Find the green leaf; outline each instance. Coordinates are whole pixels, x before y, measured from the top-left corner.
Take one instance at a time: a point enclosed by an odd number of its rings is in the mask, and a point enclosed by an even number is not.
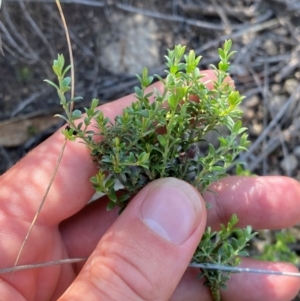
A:
[[[126,195],[123,195],[119,197],[118,196],[118,201],[119,203],[123,203],[129,199],[130,197],[130,195],[128,194],[124,194]]]
[[[67,119],[68,118],[60,114],[55,114],[54,117],[58,117],[66,121],[67,122],[69,122],[69,120]]]
[[[169,106],[171,111],[175,111],[178,104],[178,101],[174,95],[170,95],[168,99],[168,104]]]
[[[57,64],[55,65],[53,65],[52,68],[55,74],[59,77],[61,76],[61,70]]]
[[[60,87],[61,94],[62,92],[63,94],[69,91],[71,88],[67,86],[63,86],[65,87]]]
[[[94,98],[91,103],[91,109],[96,109],[96,108],[99,104],[99,99],[96,99]]]
[[[112,202],[116,203],[117,201],[116,193],[112,188],[107,195]]]
[[[61,71],[62,69],[63,71],[64,63],[65,65],[65,60],[63,55],[58,54],[57,65]]]
[[[230,40],[225,40],[223,48],[224,48],[224,51],[228,53],[232,47],[232,40],[228,39]]]
[[[221,60],[225,60],[226,58],[226,56],[224,51],[221,47],[220,49],[219,47],[218,52]]]
[[[148,85],[149,87],[150,83],[151,85],[154,79],[154,77],[153,76],[149,76],[147,80]]]
[[[211,144],[209,144],[208,148],[209,146],[209,153],[208,151],[209,155],[210,156],[214,157],[216,152],[216,151],[213,145]]]
[[[144,94],[143,90],[138,87],[134,87],[135,95],[136,93],[137,98],[142,99],[144,95]]]
[[[82,114],[80,110],[74,110],[72,113],[72,119],[74,120],[78,119],[82,117]]]
[[[238,257],[239,256],[245,257],[250,255],[249,254],[247,251],[243,250],[244,251],[239,251],[238,253]]]
[[[149,161],[149,156],[151,155],[145,152],[144,152],[142,153],[138,156],[138,162],[141,164],[145,163]]]
[[[63,72],[61,76],[64,77],[65,77],[65,74],[71,69],[71,65],[67,66],[63,71]]]
[[[55,88],[57,90],[59,90],[59,88],[56,84],[49,80],[45,79],[44,81]]]
[[[227,72],[229,67],[229,63],[228,63],[225,61],[220,61],[218,65],[219,70],[224,71],[222,72]]]
[[[62,86],[64,87],[68,87],[70,85],[71,81],[71,77],[65,77],[62,82]]]
[[[166,145],[166,141],[164,136],[162,135],[157,135],[157,138],[160,144],[164,147]]]
[[[78,101],[82,100],[83,98],[79,96],[78,96],[76,97],[75,97],[67,101],[66,104],[68,104]]]
[[[65,137],[67,139],[71,141],[75,141],[76,137],[73,133],[75,131],[72,129],[67,130],[69,129],[64,129],[61,131],[62,133]]]
[[[241,128],[242,124],[241,120],[237,120],[239,121],[235,122],[234,127],[233,125],[232,132],[234,134],[238,134]]]
[[[235,226],[239,220],[236,214],[233,214],[231,217],[230,222],[229,220],[228,226],[229,228],[233,228],[233,226]]]
[[[107,180],[105,184],[105,187],[108,189],[112,188],[112,186],[113,188],[115,184],[115,180],[116,179],[112,178],[108,180]]]
[[[91,135],[95,135],[95,131],[89,130],[84,133]]]
[[[107,206],[107,211],[109,211],[115,208],[116,207],[116,203],[114,201],[110,201]]]
[[[78,131],[79,130],[82,128],[83,124],[83,122],[80,122],[77,127]]]
[[[231,91],[228,97],[228,100],[229,104],[233,107],[235,107],[240,104],[240,103],[243,98],[244,97],[241,97],[238,91]]]

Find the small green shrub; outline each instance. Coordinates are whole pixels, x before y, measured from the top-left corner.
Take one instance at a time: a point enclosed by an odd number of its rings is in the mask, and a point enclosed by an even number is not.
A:
[[[85,114],[78,110],[71,111],[71,105],[76,99],[67,100],[66,94],[70,89],[71,78],[66,75],[70,67],[65,67],[64,57],[60,54],[53,64],[53,69],[58,79],[58,84],[48,81],[57,91],[66,116],[58,115],[69,124],[63,131],[66,138],[73,141],[77,139],[85,143],[98,167],[98,172],[90,179],[96,191],[106,194],[110,200],[108,210],[118,206],[123,210],[130,200],[131,196],[135,194],[148,183],[158,178],[175,177],[189,182],[201,192],[205,191],[211,183],[227,175],[228,168],[232,167],[239,153],[248,149],[247,135],[240,119],[242,113],[238,107],[243,98],[227,80],[230,57],[235,53],[231,51],[232,42],[228,39],[218,51],[220,59],[218,67],[212,66],[216,75],[211,91],[201,80],[202,75],[198,67],[201,57],[196,57],[193,49],[186,55],[184,46],[177,45],[173,50],[169,50],[166,59],[167,70],[166,78],[156,77],[163,84],[164,90],[160,92],[154,89],[150,92],[146,92],[146,88],[153,82],[154,77],[148,75],[148,71],[145,67],[139,77],[140,87],[135,88],[135,101],[113,120],[109,120],[97,107],[99,100],[93,99],[90,107],[85,109]],[[253,236],[250,225],[244,229],[236,229],[237,216],[233,215],[227,226],[222,225],[220,232],[214,232],[208,227],[192,259],[193,262],[214,263],[235,266],[239,264],[241,255],[247,255],[244,249],[248,242]],[[225,288],[231,272],[203,269],[199,277],[204,276],[215,300],[220,300],[219,288]],[[229,134],[224,137],[220,132],[218,138],[219,146],[215,147],[205,139],[207,133],[217,130],[221,127],[227,127]],[[115,184],[118,180],[122,184],[121,194],[116,195]],[[196,97],[199,101],[191,100]],[[156,101],[149,101],[152,97]]]

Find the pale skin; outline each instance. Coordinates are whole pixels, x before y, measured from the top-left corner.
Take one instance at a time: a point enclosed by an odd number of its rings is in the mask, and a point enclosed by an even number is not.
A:
[[[88,179],[97,171],[95,165],[91,162],[89,153],[83,144],[68,142],[61,164],[49,195],[19,260],[19,264],[25,264],[57,260],[63,258],[90,257],[86,264],[80,263],[29,270],[1,276],[0,287],[0,300],[30,301],[63,300],[136,300],[211,301],[210,292],[196,278],[198,271],[192,268],[186,268],[207,224],[217,230],[219,223],[226,223],[232,213],[236,213],[240,219],[239,226],[243,227],[250,224],[256,229],[275,229],[292,226],[300,221],[300,184],[292,179],[278,176],[262,177],[228,177],[210,186],[216,193],[205,192],[203,199],[213,206],[206,212],[202,198],[192,188],[178,180],[173,180],[176,185],[184,187],[198,197],[201,209],[193,230],[188,239],[179,244],[173,244],[153,234],[140,220],[137,213],[141,204],[141,200],[150,188],[151,183],[135,197],[129,207],[118,217],[117,210],[106,212],[107,199],[85,206],[94,192]],[[44,194],[54,169],[63,140],[61,133],[57,132],[4,174],[0,179],[0,269],[13,266],[23,240]],[[228,284],[228,290],[222,292],[223,301],[289,301],[295,296],[300,287],[299,278],[249,274],[234,274]],[[242,266],[297,272],[292,264],[262,262],[250,258],[243,260]],[[112,119],[135,99],[130,95],[101,107],[105,114]],[[205,80],[213,78],[213,74],[207,70]]]

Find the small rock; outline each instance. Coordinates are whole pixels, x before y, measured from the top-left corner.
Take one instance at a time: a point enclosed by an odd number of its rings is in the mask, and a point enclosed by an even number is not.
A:
[[[286,91],[287,91],[289,95],[293,94],[294,92],[297,88],[299,84],[299,82],[294,78],[290,78],[292,79],[287,79],[284,84],[284,87]]]
[[[261,123],[254,122],[250,125],[249,126],[249,133],[251,133],[253,135],[258,136],[262,133],[263,129],[263,127]]]
[[[279,94],[277,93],[281,92],[282,88],[282,85],[278,84],[275,84],[271,85],[271,91],[275,94]]]
[[[232,74],[236,75],[234,76],[245,77],[249,75],[249,71],[248,70],[244,65],[240,64],[236,65],[231,65],[231,69],[230,70],[231,74]]]
[[[296,170],[298,163],[298,161],[295,155],[291,154],[290,154],[281,161],[280,165],[283,170],[288,174],[290,174]]]
[[[100,62],[106,69],[115,74],[125,73],[130,74],[140,74],[143,67],[149,68],[159,66],[160,64],[159,47],[159,42],[157,37],[158,31],[158,27],[153,19],[137,14],[130,18],[129,18],[124,15],[115,13],[112,17],[112,21],[115,27],[115,30],[119,33],[118,37],[109,36],[101,41],[102,47],[102,53],[100,57]]]
[[[270,98],[269,109],[272,116],[275,116],[283,107],[287,100],[287,97],[283,95],[276,95]]]
[[[273,32],[279,35],[284,36],[290,35],[289,34],[289,33],[288,29],[282,26],[278,26],[280,27],[274,29]]]
[[[259,104],[260,100],[258,96],[256,95],[254,95],[250,97],[245,99],[242,104],[247,108],[252,108],[256,107]]]
[[[242,115],[243,120],[249,120],[247,121],[251,120],[256,117],[255,114],[254,110],[246,108],[247,107],[241,106],[240,107],[240,108],[243,112],[243,117]]]
[[[267,39],[264,43],[263,46],[265,50],[268,55],[273,56],[278,54],[278,50],[276,45],[271,39]]]

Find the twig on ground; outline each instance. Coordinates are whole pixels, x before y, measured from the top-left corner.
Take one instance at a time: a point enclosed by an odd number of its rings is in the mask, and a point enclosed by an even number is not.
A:
[[[80,53],[81,53],[83,57],[85,57],[89,56],[94,58],[95,60],[95,56],[94,54],[88,46],[84,44],[72,30],[73,29],[69,29],[69,32],[73,45],[75,44],[76,45],[81,49]],[[53,9],[53,8],[47,5],[46,4],[45,8],[51,16],[61,27],[61,29],[63,29],[63,25],[59,16]],[[53,0],[50,1],[53,2]]]
[[[130,12],[135,13],[141,14],[146,16],[159,19],[164,20],[179,22],[183,22],[189,25],[202,28],[205,29],[212,30],[223,31],[227,28],[226,27],[212,23],[193,19],[179,16],[177,15],[171,15],[165,14],[158,12],[142,9],[124,4],[120,4],[118,3],[117,2],[116,7],[122,10]],[[238,30],[241,26],[242,25],[233,25],[232,29]]]
[[[28,53],[22,49],[14,39],[1,20],[0,22],[0,28],[2,31],[7,41],[11,44],[18,54],[17,56],[20,58],[24,58],[28,63],[34,63],[38,61],[38,57],[36,53]],[[5,43],[3,43],[4,48],[6,47]]]
[[[224,25],[225,30],[224,30],[226,34],[230,34],[232,31],[232,27],[228,18],[227,15],[226,11],[224,11],[224,7],[218,3],[217,2],[216,0],[211,0],[213,4],[213,6],[223,23]]]
[[[54,50],[53,52],[52,46],[48,41],[47,39],[36,23],[31,16],[27,9],[23,0],[19,0],[19,4],[26,19],[33,29],[43,42],[50,53],[51,58],[52,57],[55,57]]]
[[[250,154],[254,153],[257,149],[260,149],[260,145],[264,140],[276,126],[279,122],[280,120],[293,102],[299,99],[300,95],[300,85],[289,98],[285,104],[264,130],[256,140],[255,142],[250,145],[249,150],[248,152],[241,155],[240,158],[243,161],[248,162],[249,165],[248,168],[249,168],[251,172],[254,168],[254,166],[257,166],[258,162],[249,162],[248,161],[250,157]],[[268,152],[270,148],[270,144],[267,149],[266,152]]]
[[[14,117],[15,116],[23,110],[24,108],[38,99],[44,97],[48,94],[49,94],[49,90],[48,89],[44,89],[44,90],[37,92],[36,92],[32,94],[27,98],[20,102],[18,106],[11,112],[10,117]]]
[[[11,19],[10,15],[6,7],[6,5],[4,5],[2,9],[5,21],[10,29],[10,30],[18,40],[24,47],[24,51],[31,53],[31,56],[35,58],[36,59],[38,59],[38,55],[36,53],[29,44],[22,36],[19,32],[14,23]],[[20,48],[22,48],[21,46]]]
[[[300,66],[300,45],[298,45],[293,51],[286,65],[281,69],[280,73],[276,76],[276,80],[279,82],[290,75],[296,68]]]

